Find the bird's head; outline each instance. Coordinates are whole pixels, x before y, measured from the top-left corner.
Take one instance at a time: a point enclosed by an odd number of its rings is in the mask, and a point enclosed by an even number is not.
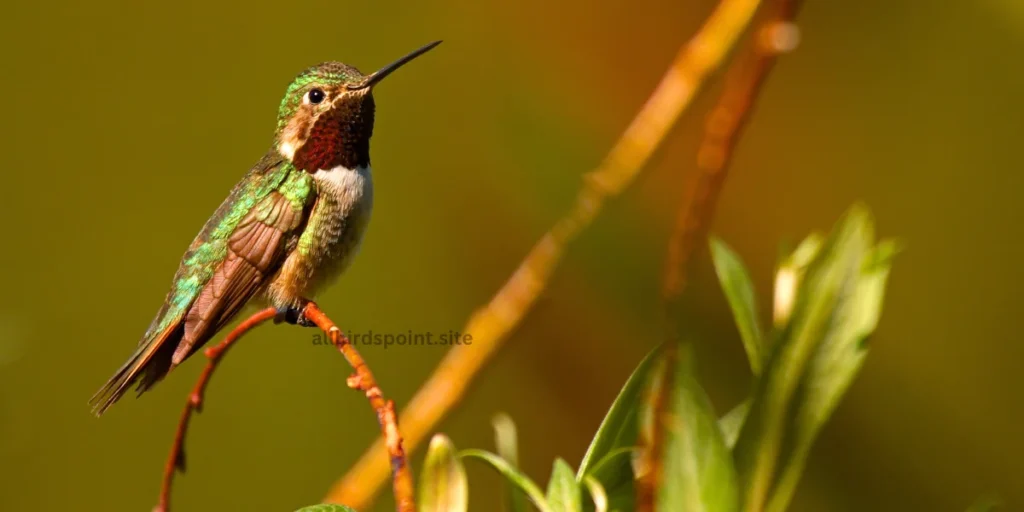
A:
[[[363,75],[354,67],[338,62],[326,62],[303,71],[289,86],[279,109],[275,141],[276,149],[297,167],[311,173],[340,166],[352,169],[369,166],[369,140],[372,134],[375,108],[372,92],[373,87],[396,69],[441,43],[437,40],[368,75]]]

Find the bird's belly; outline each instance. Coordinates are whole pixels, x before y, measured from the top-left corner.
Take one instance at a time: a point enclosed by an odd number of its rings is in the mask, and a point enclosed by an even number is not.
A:
[[[334,237],[325,237],[319,242],[323,245],[317,249],[323,255],[321,260],[313,270],[313,279],[308,293],[314,294],[324,286],[333,283],[342,272],[348,268],[358,251],[370,216],[370,210],[362,205],[359,205],[346,215],[345,227],[341,231],[340,236]]]
[[[349,265],[357,252],[370,217],[372,206],[372,184],[369,168],[353,170],[338,168],[328,171],[319,171],[313,175],[318,187],[318,195],[305,227],[281,268],[269,286],[267,296],[275,307],[297,307],[335,280]]]

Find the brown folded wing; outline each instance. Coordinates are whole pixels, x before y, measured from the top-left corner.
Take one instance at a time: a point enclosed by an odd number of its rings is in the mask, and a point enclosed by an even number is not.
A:
[[[279,192],[272,192],[241,221],[229,239],[226,257],[197,297],[185,317],[184,334],[173,355],[172,362],[176,366],[230,321],[234,316],[267,281],[283,262],[289,241],[298,236],[303,218],[302,211]]]

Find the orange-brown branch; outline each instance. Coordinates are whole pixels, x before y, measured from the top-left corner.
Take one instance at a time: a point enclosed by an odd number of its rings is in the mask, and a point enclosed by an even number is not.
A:
[[[747,50],[731,66],[726,75],[726,87],[707,119],[704,136],[697,153],[695,183],[685,193],[668,247],[662,292],[665,303],[669,306],[678,298],[686,284],[687,269],[694,253],[701,247],[706,236],[739,138],[751,115],[753,106],[768,75],[774,66],[778,55],[794,48],[797,41],[797,33],[792,21],[800,4],[798,0],[780,0],[775,3],[774,9],[758,27]]]
[[[228,334],[222,342],[206,349],[204,353],[208,360],[207,364],[195,385],[183,410],[169,456],[165,466],[159,500],[154,512],[169,512],[171,491],[176,470],[185,471],[185,457],[184,446],[185,438],[192,414],[201,410],[206,388],[222,357],[232,345],[246,333],[264,322],[273,318],[277,311],[273,308],[266,308],[249,317]]]
[[[750,44],[742,55],[738,57],[727,72],[725,89],[708,117],[704,135],[697,153],[695,182],[685,193],[668,246],[662,291],[669,337],[677,338],[673,316],[685,287],[693,256],[706,244],[706,239],[719,197],[740,136],[752,113],[753,106],[767,77],[780,54],[793,49],[797,41],[797,32],[792,22],[801,2],[797,0],[776,0],[770,4],[771,11],[757,27]],[[662,447],[665,430],[656,411],[650,437],[644,444],[648,447],[646,471],[636,482],[637,512],[653,511],[663,469]],[[677,339],[669,339],[670,350],[674,350]]]
[[[369,368],[356,349],[338,327],[318,307],[315,303],[310,302],[303,311],[303,315],[327,333],[333,343],[344,356],[355,372],[348,380],[349,387],[360,390],[365,394],[376,413],[385,441],[393,478],[393,489],[396,502],[396,507],[399,512],[415,512],[415,507],[412,474],[404,451],[402,438],[398,428],[397,417],[393,400],[385,400]]]
[[[385,399],[369,368],[358,352],[340,330],[315,303],[309,302],[302,312],[303,316],[311,321],[328,334],[333,343],[344,356],[355,372],[347,381],[349,387],[362,391],[368,399],[376,414],[385,439],[394,478],[394,492],[398,512],[415,512],[412,477],[402,444],[402,438],[399,432],[394,403]],[[193,413],[201,410],[206,388],[221,359],[230,347],[250,330],[275,317],[278,312],[273,308],[267,308],[256,313],[245,320],[229,333],[221,343],[206,349],[207,364],[197,382],[182,413],[169,457],[165,465],[159,503],[154,510],[158,512],[168,512],[170,508],[170,498],[176,470],[185,471],[184,443],[187,430]]]

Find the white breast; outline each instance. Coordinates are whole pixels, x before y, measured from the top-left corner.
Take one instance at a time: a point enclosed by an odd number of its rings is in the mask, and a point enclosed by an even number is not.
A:
[[[354,169],[339,166],[328,170],[319,170],[311,175],[323,191],[337,195],[351,195],[372,197],[372,176],[370,167],[361,167]]]
[[[317,273],[328,281],[346,268],[357,251],[360,244],[372,211],[373,193],[371,171],[369,167],[350,169],[343,167],[337,167],[329,170],[321,170],[311,174],[317,185],[319,198],[313,214],[317,219],[315,228],[316,234],[313,238],[318,246],[313,252],[320,255],[324,260],[316,264]]]

